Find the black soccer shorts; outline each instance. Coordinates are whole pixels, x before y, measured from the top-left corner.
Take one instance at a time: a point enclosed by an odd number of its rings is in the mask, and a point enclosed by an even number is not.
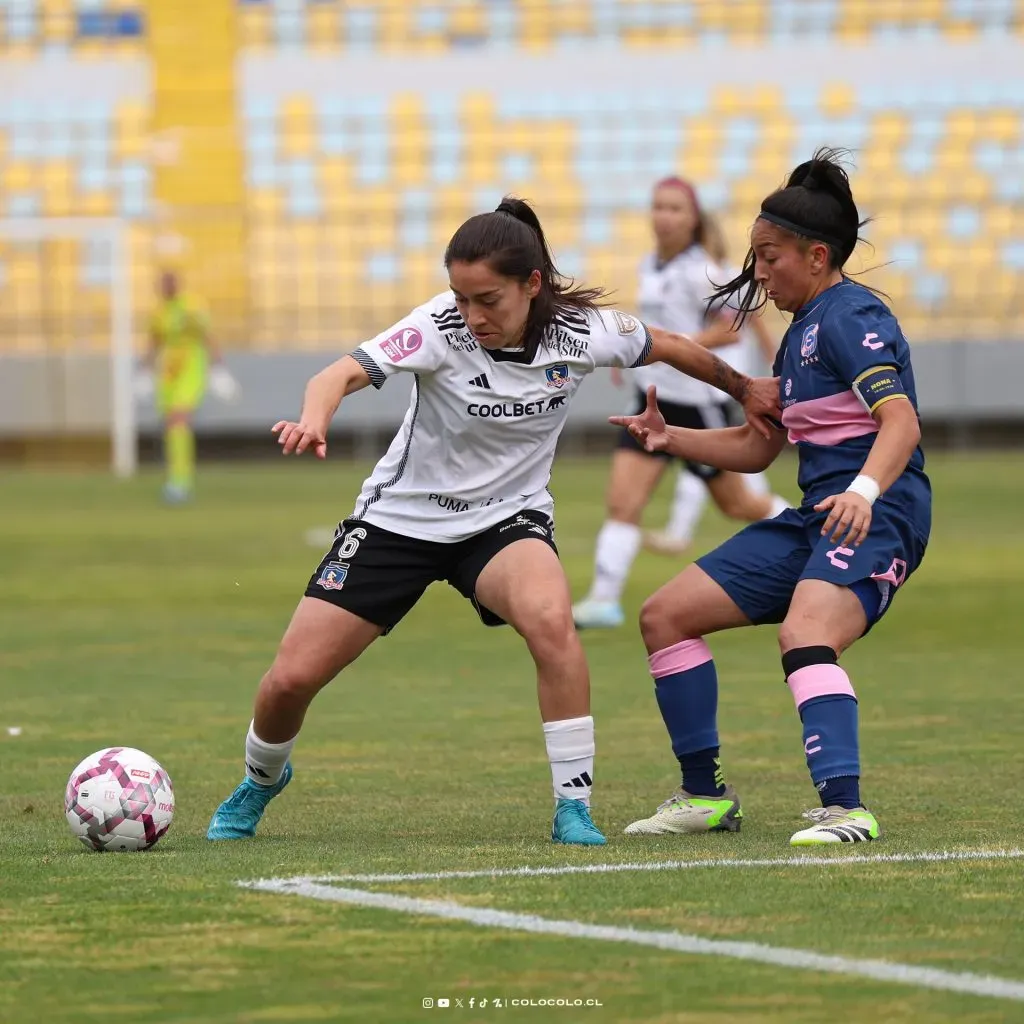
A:
[[[335,541],[310,579],[304,595],[329,602],[389,631],[412,609],[431,582],[445,580],[472,603],[486,626],[504,625],[504,620],[476,602],[475,589],[478,577],[493,556],[513,542],[527,538],[542,540],[557,554],[553,533],[553,521],[544,513],[527,509],[474,536],[452,544],[407,537],[361,520],[348,519],[341,523]]]

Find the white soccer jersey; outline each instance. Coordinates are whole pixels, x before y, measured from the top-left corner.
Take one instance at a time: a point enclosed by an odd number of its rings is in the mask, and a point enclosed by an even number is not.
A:
[[[715,284],[723,283],[727,279],[724,272],[699,245],[693,245],[665,264],[659,264],[653,254],[645,258],[640,269],[638,304],[640,315],[648,325],[693,337],[704,329],[706,322],[706,302]],[[656,386],[659,398],[679,404],[700,406],[725,402],[727,398],[716,388],[692,378],[663,363],[656,363],[638,370],[634,377],[635,384],[644,392],[652,384]]]
[[[409,408],[397,436],[362,488],[352,516],[407,537],[454,543],[477,534],[527,508],[553,514],[553,500],[547,489],[558,437],[566,421],[569,405],[584,377],[600,366],[635,367],[649,356],[652,342],[645,324],[621,311],[562,312],[545,335],[531,364],[522,352],[488,351],[479,346],[458,311],[451,291],[437,296],[352,353],[379,389],[394,372],[409,371],[416,375]]]

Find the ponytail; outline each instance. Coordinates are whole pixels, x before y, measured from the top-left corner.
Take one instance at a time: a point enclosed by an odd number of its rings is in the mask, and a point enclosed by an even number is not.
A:
[[[456,261],[471,263],[485,260],[495,272],[525,283],[536,270],[541,276],[540,290],[532,300],[524,334],[524,346],[531,360],[545,331],[560,311],[567,309],[589,312],[597,308],[605,294],[604,289],[576,287],[572,279],[564,277],[556,267],[537,214],[529,203],[517,197],[505,196],[494,212],[475,215],[460,226],[451,239],[445,252],[444,263],[447,269]]]
[[[848,155],[842,150],[820,148],[811,160],[803,162],[791,172],[784,187],[772,193],[762,202],[759,217],[801,239],[820,242],[828,246],[830,267],[841,271],[861,239],[859,231],[868,221],[862,220],[852,194],[848,174],[840,162]],[[737,276],[716,289],[708,301],[709,310],[725,301],[738,310],[736,324],[741,324],[748,314],[764,309],[768,298],[755,279],[755,253],[750,249]]]

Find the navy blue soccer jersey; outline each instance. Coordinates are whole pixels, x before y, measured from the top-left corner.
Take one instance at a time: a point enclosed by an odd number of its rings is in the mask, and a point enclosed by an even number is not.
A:
[[[813,505],[829,495],[843,491],[862,469],[879,429],[872,413],[889,400],[909,400],[917,411],[917,401],[910,349],[895,317],[882,300],[858,283],[846,280],[829,288],[797,312],[784,337],[773,368],[780,381],[783,426],[799,452],[799,482],[806,505]],[[918,446],[902,476],[889,489],[882,499],[903,509],[921,536],[927,537],[930,526],[930,485],[924,470],[924,455]]]

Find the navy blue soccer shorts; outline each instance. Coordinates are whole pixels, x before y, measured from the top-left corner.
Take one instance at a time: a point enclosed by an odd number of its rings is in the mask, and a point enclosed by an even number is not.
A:
[[[698,566],[723,588],[741,610],[754,624],[779,623],[785,618],[797,583],[805,579],[819,579],[852,589],[864,607],[869,628],[880,619],[890,605],[896,592],[921,562],[927,542],[912,527],[906,512],[883,501],[875,502],[869,534],[859,548],[835,543],[820,533],[828,512],[815,512],[811,506],[786,510],[773,519],[753,523],[696,562]]]

